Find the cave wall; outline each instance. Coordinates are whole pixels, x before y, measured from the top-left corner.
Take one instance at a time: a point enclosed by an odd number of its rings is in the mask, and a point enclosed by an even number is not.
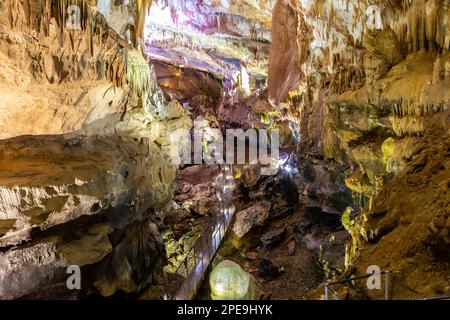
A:
[[[110,296],[118,293],[135,294],[156,286],[154,299],[162,297],[163,273],[166,257],[164,246],[158,231],[158,212],[172,197],[171,186],[178,168],[171,163],[169,155],[179,144],[168,139],[168,133],[180,128],[188,129],[192,126],[188,114],[177,101],[166,102],[156,83],[155,73],[139,50],[134,49],[128,41],[111,28],[92,2],[72,1],[82,7],[82,29],[70,30],[63,27],[65,13],[60,11],[69,2],[51,1],[8,1],[0,1],[0,61],[0,173],[0,298],[78,298],[90,295]],[[81,267],[82,282],[81,290],[69,291],[66,285],[67,269],[71,264]]]
[[[276,68],[269,70],[269,78],[280,78],[275,88],[279,89],[283,81],[297,80],[289,83],[289,95],[272,94],[284,117],[299,124],[301,139],[299,151],[301,173],[310,184],[300,183],[309,204],[319,207],[324,211],[330,202],[326,195],[338,195],[335,188],[350,188],[354,200],[346,203],[356,211],[362,211],[357,221],[358,230],[355,234],[358,244],[353,251],[352,263],[359,273],[364,273],[368,265],[375,264],[398,275],[397,284],[393,289],[394,298],[404,298],[433,296],[448,290],[435,283],[448,283],[449,262],[436,252],[448,252],[447,226],[443,221],[448,221],[448,193],[446,183],[448,179],[448,148],[450,88],[448,69],[450,65],[450,35],[449,31],[450,5],[448,1],[432,0],[428,1],[414,0],[409,2],[399,1],[301,1],[300,8],[293,10],[294,5],[279,0],[272,15],[288,15],[287,19],[273,19],[273,44],[295,33],[287,22],[296,17],[305,20],[310,34],[297,34],[297,39],[288,40],[293,44],[286,49],[281,46],[272,46],[270,60],[275,61],[288,50],[293,52],[306,47],[291,61],[297,59],[302,67],[281,71]],[[321,182],[319,191],[308,192],[318,177],[317,172],[324,172],[327,180],[334,172],[345,171],[344,175],[335,180],[334,188],[324,188]],[[400,236],[410,232],[416,236]]]

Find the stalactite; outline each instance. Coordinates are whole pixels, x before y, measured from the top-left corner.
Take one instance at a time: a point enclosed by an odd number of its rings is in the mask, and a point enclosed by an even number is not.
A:
[[[450,60],[448,61],[446,61],[445,64],[445,79],[450,79]]]
[[[439,83],[441,80],[443,72],[442,63],[440,58],[437,58],[434,64],[432,80],[432,83],[435,84]]]
[[[426,3],[425,14],[426,12],[426,35],[428,42],[429,48],[433,48],[435,46],[434,42],[436,38],[436,28],[438,23],[437,14],[437,9],[438,5],[436,0],[431,0]]]
[[[422,49],[435,50],[449,50],[450,40],[448,35],[450,14],[448,1],[432,0],[425,1],[423,0],[404,1],[402,8],[398,9],[396,6],[392,6],[392,16],[389,16],[391,28],[396,32],[399,42],[406,45],[411,52],[416,52]]]
[[[134,0],[135,2],[135,8],[136,12],[135,17],[135,25],[136,35],[137,39],[143,40],[143,34],[145,23],[145,18],[148,13],[153,2],[153,0]],[[137,46],[137,44],[134,45]]]
[[[155,91],[154,85],[154,81],[152,77],[151,69],[149,67],[147,60],[143,57],[141,53],[136,50],[128,52],[126,69],[128,82],[130,83],[134,94],[141,102],[140,102],[144,108],[147,107],[147,100],[150,94]]]

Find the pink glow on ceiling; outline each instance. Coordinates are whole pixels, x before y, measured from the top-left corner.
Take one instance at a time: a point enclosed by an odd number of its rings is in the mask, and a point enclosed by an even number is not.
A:
[[[173,27],[179,29],[191,28],[195,30],[207,33],[212,32],[217,29],[217,28],[220,23],[220,15],[216,14],[214,10],[206,5],[202,0],[182,0],[178,1],[158,2],[151,7],[149,15],[147,17],[147,21],[153,24],[165,27]]]

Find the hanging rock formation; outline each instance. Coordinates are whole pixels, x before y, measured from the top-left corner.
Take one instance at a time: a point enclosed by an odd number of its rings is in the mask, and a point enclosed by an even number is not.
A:
[[[449,62],[450,16],[450,5],[448,1],[327,1],[301,1],[302,7],[309,35],[297,35],[297,42],[293,41],[290,50],[297,51],[300,43],[307,43],[308,47],[299,53],[296,59],[302,64],[296,78],[301,80],[287,95],[275,95],[278,104],[286,110],[285,118],[299,123],[302,142],[299,155],[302,160],[300,171],[306,179],[317,170],[311,170],[311,163],[327,169],[330,175],[346,172],[335,181],[345,184],[353,193],[353,203],[347,202],[356,211],[363,210],[357,221],[359,232],[351,261],[358,274],[363,274],[369,265],[377,265],[392,272],[395,286],[392,290],[393,298],[405,298],[435,296],[450,290],[436,284],[449,282],[448,255],[442,253],[449,251],[444,220],[448,218],[448,159],[449,123],[450,83],[445,75],[445,65]],[[273,43],[279,42],[293,31],[285,22],[273,19]],[[291,10],[292,5],[279,0],[274,11]],[[272,46],[270,61],[277,61],[277,56],[283,52]],[[307,192],[308,202],[317,202],[317,192]],[[269,78],[280,77],[278,70],[269,69]],[[286,81],[292,78],[291,73],[284,72]],[[319,207],[324,208],[323,197],[319,197]],[[324,191],[330,195],[335,194],[332,188]]]

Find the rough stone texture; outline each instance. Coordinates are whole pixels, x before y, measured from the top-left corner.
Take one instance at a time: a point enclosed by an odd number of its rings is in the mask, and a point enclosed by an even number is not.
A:
[[[259,273],[262,278],[266,280],[271,280],[279,276],[280,272],[278,268],[269,260],[262,258],[261,257],[258,261],[258,265]]]
[[[304,19],[304,15],[299,2],[292,0],[290,1],[278,0],[273,10],[272,41],[269,64],[268,93],[270,98],[283,103],[287,98],[289,92],[297,87],[303,75],[301,68],[302,63],[306,58],[308,45],[309,31]]]
[[[445,121],[439,114],[432,117],[430,126],[427,130],[427,135],[418,140],[427,144],[425,148],[411,159],[404,170],[391,180],[385,183],[374,199],[371,207],[367,206],[362,213],[358,224],[361,231],[361,236],[359,240],[360,250],[354,258],[354,264],[359,271],[370,262],[379,266],[383,269],[389,269],[393,275],[392,281],[396,284],[391,293],[395,298],[412,299],[418,296],[423,297],[445,295],[450,292],[449,279],[450,262],[448,253],[450,249],[450,240],[448,236],[449,203],[448,199],[449,161],[447,146],[449,113],[447,111]],[[376,297],[376,293],[368,293],[372,296]]]
[[[430,164],[431,147],[435,159],[447,158],[448,113],[450,86],[445,75],[445,66],[450,57],[448,52],[450,43],[448,23],[450,8],[446,1],[428,1],[414,0],[408,3],[400,1],[302,1],[301,5],[311,36],[307,55],[303,52],[297,56],[306,76],[291,91],[286,104],[280,97],[278,102],[286,111],[284,117],[299,124],[301,141],[299,150],[300,174],[313,183],[305,185],[299,179],[299,192],[307,196],[306,208],[317,208],[318,212],[339,211],[346,205],[363,212],[357,223],[362,236],[352,260],[359,275],[371,264],[378,262],[383,269],[398,272],[397,285],[390,296],[395,299],[432,296],[443,294],[432,290],[433,283],[448,283],[449,264],[445,257],[436,253],[446,249],[446,228],[434,226],[435,219],[441,225],[449,208],[445,190],[438,190],[448,182],[443,175],[448,171],[444,160]],[[376,4],[382,13],[376,25],[367,25],[366,10],[370,4]],[[424,238],[431,237],[439,250],[422,251]],[[353,194],[353,202],[348,197],[343,181]],[[411,228],[411,237],[405,236],[403,228]],[[274,26],[283,27],[284,23],[273,20]],[[406,205],[403,201],[419,201],[414,205]],[[285,26],[284,30],[287,34],[291,29]],[[408,268],[407,264],[421,267]],[[309,37],[299,37],[299,42]],[[405,254],[406,248],[414,248]],[[296,50],[297,43],[290,50]]]
[[[119,292],[132,294],[164,282],[162,270],[166,262],[165,248],[155,223],[156,214],[172,197],[171,185],[178,169],[169,160],[174,148],[179,149],[179,142],[168,139],[168,133],[180,128],[189,129],[191,122],[185,110],[175,100],[168,105],[157,88],[154,75],[145,58],[109,28],[104,18],[89,5],[83,6],[83,29],[72,32],[60,28],[62,21],[58,9],[66,3],[49,1],[52,11],[37,3],[26,1],[2,1],[0,23],[0,94],[2,98],[0,104],[0,204],[0,298],[78,298],[93,295],[111,296]],[[68,291],[66,284],[68,265],[81,266],[82,286],[81,291]]]
[[[284,240],[286,236],[287,231],[286,227],[282,227],[269,232],[264,234],[261,238],[261,242],[264,248],[269,249],[273,248],[275,246]]]
[[[247,209],[237,213],[236,216],[235,221],[232,227],[233,232],[235,233],[237,237],[242,238],[252,230],[255,228],[260,227],[264,225],[269,216],[269,212],[271,207],[271,203],[266,201],[257,204]]]

